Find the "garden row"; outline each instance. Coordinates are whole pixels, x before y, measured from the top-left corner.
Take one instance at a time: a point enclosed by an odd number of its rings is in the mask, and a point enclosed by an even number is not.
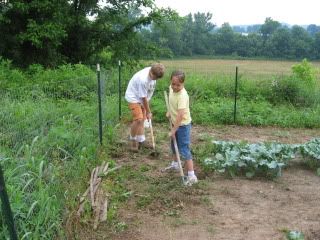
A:
[[[291,160],[295,159],[297,155],[301,155],[304,163],[310,168],[316,171],[317,175],[320,175],[320,138],[315,138],[304,144],[283,144],[274,142],[268,143],[256,143],[238,142],[216,141],[212,141],[212,143],[207,145],[201,154],[202,158],[201,163],[203,167],[206,171],[216,171],[222,173],[226,173],[231,176],[244,175],[249,178],[256,176],[262,176],[272,178],[281,176],[281,170],[285,167],[287,167]]]

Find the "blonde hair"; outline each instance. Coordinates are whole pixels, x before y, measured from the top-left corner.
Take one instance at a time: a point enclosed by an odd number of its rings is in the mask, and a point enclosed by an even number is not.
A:
[[[159,63],[154,63],[153,65],[152,63],[151,69],[152,70],[150,70],[153,75],[157,78],[162,78],[164,74],[165,68],[163,64]]]
[[[183,71],[179,70],[176,70],[172,72],[170,80],[171,79],[174,77],[177,77],[181,83],[184,83],[185,79],[185,73]]]

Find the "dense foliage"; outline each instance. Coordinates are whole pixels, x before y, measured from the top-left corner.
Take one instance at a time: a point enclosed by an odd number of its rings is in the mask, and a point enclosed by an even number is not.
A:
[[[0,30],[2,38],[0,44],[0,56],[12,60],[14,64],[25,67],[31,64],[36,63],[42,64],[46,66],[56,66],[62,63],[77,63],[106,62],[115,59],[127,60],[140,58],[145,51],[148,51],[148,46],[144,45],[137,34],[139,28],[150,23],[159,21],[167,16],[170,17],[172,15],[171,11],[156,8],[152,0],[118,0],[114,1],[84,0],[55,0],[51,1],[47,0],[10,0],[8,1],[0,0]]]

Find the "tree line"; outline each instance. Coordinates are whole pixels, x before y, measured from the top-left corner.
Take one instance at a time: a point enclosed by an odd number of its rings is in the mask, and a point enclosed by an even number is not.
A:
[[[270,18],[266,19],[265,23],[259,26],[255,25],[248,27],[246,35],[239,33],[227,23],[218,28],[211,22],[212,13],[200,13],[192,14],[182,17],[170,9],[159,8],[155,5],[154,0],[31,0],[0,0],[0,58],[9,59],[15,65],[21,67],[27,67],[32,64],[40,64],[50,68],[66,63],[83,63],[88,64],[99,63],[112,63],[120,59],[127,62],[134,62],[139,59],[148,58],[203,55],[229,55],[245,57],[298,58],[320,59],[320,27],[314,24],[310,25],[307,30],[300,26],[286,27]]]
[[[320,59],[320,26],[311,23],[306,29],[301,26],[296,25],[289,27],[278,22],[270,18],[266,18],[264,24],[248,26],[245,32],[238,33],[239,29],[234,28],[225,22],[219,29],[211,22],[212,17],[212,13],[197,13],[195,14],[190,14],[184,17],[179,17],[173,21],[164,21],[160,23],[152,23],[150,27],[142,30],[141,34],[146,41],[152,42],[156,43],[158,47],[162,49],[161,52],[164,57],[203,55],[229,55],[245,57],[265,57],[270,58],[301,59],[305,58],[312,59]]]

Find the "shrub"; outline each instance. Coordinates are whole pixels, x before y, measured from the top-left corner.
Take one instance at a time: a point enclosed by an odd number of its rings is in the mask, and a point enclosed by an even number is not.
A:
[[[293,65],[292,67],[293,75],[297,77],[299,79],[305,84],[310,87],[314,87],[316,79],[316,69],[306,60],[308,59],[303,59],[302,63]]]

